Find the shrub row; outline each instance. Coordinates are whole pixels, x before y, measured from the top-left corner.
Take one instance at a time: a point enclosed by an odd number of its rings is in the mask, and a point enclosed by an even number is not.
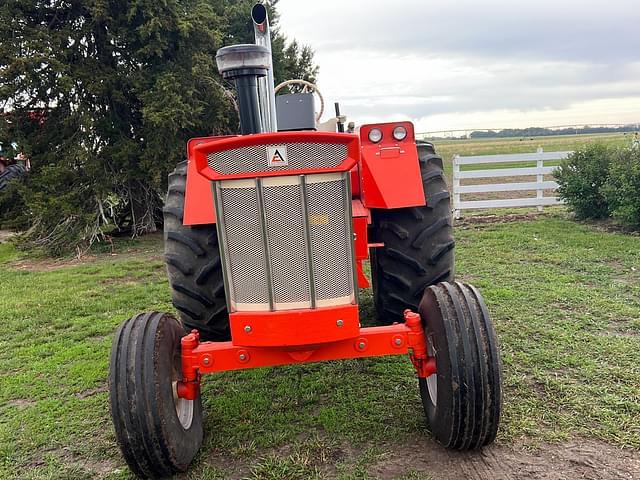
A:
[[[592,144],[576,151],[565,160],[555,172],[559,195],[579,219],[599,219],[613,217],[625,226],[634,229],[640,229],[640,148],[620,148],[599,144]]]

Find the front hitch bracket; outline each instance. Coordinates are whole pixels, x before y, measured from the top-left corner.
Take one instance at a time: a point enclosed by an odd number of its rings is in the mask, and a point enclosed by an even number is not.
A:
[[[419,314],[405,309],[404,316],[405,322],[385,326],[360,328],[357,336],[339,341],[310,345],[274,347],[259,347],[235,344],[231,341],[223,342],[200,342],[199,331],[193,330],[181,339],[181,356],[182,380],[177,383],[177,393],[179,397],[191,400],[196,399],[199,393],[201,376],[208,373],[291,364],[296,364],[322,361],[408,354],[418,377],[425,378],[436,372],[436,358],[428,355],[425,333],[422,320]]]

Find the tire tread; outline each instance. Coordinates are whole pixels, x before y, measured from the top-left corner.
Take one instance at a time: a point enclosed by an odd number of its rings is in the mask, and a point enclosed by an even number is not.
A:
[[[426,287],[441,281],[451,281],[454,277],[454,244],[449,194],[442,167],[442,158],[435,153],[431,144],[418,142],[417,145],[424,191],[427,204],[423,206],[385,210],[381,209],[372,210],[373,222],[369,232],[370,237],[376,241],[383,243],[385,247],[373,249],[371,253],[371,268],[374,298],[378,323],[385,324],[403,321],[402,308],[397,308],[398,298],[403,299],[406,308],[416,303],[416,299],[420,299]]]
[[[215,224],[187,226],[182,223],[184,208],[184,193],[186,186],[187,162],[180,162],[169,176],[169,186],[164,209],[165,231],[165,256],[169,281],[172,293],[172,303],[177,310],[184,325],[187,330],[198,329],[203,340],[225,341],[230,339],[230,333],[216,228]]]
[[[438,403],[434,407],[425,391],[425,382],[421,379],[421,394],[424,407],[432,432],[438,441],[446,447],[461,450],[478,449],[495,441],[501,414],[501,366],[496,337],[488,311],[481,296],[475,287],[458,282],[441,282],[426,289],[419,309],[427,335],[432,336],[436,345],[436,361],[445,371],[438,373]]]

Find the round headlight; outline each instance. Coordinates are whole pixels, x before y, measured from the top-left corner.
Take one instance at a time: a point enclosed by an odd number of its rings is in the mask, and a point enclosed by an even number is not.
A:
[[[382,138],[383,135],[381,130],[377,128],[374,128],[369,131],[368,137],[370,141],[374,143],[378,143]]]
[[[401,126],[398,126],[394,128],[393,132],[393,136],[397,141],[401,141],[405,139],[407,135],[407,131],[405,127]]]

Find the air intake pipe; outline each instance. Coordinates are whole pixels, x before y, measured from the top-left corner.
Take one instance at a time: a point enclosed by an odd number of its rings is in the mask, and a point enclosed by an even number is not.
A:
[[[221,48],[217,51],[216,62],[220,73],[224,79],[234,80],[237,92],[241,131],[242,135],[260,133],[266,131],[261,120],[261,113],[259,101],[257,82],[262,78],[266,77],[271,68],[271,53],[266,47],[253,44],[240,44]]]
[[[262,3],[256,3],[252,9],[251,14],[254,26],[255,44],[265,47],[269,50],[269,68],[266,76],[258,79],[258,95],[261,115],[262,131],[267,132],[277,132],[276,108],[274,86],[274,80],[270,31],[267,9]]]

